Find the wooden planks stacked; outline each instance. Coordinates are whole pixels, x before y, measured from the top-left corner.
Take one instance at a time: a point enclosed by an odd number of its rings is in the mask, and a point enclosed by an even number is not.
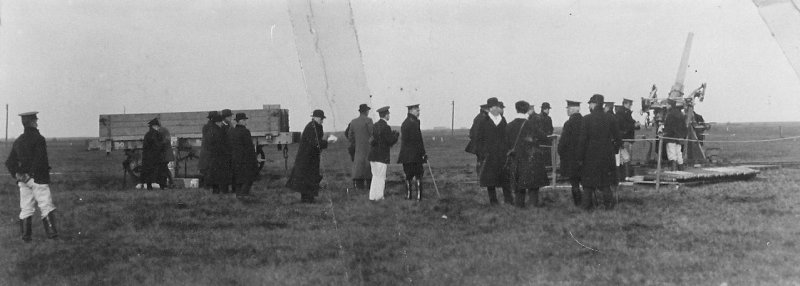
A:
[[[751,179],[761,172],[760,171],[742,166],[731,166],[727,167],[690,168],[683,171],[663,171],[662,173],[661,180],[665,182],[698,182]],[[643,176],[636,176],[630,180],[637,183],[642,182],[650,182],[655,181],[655,169],[651,173]]]
[[[168,129],[173,137],[182,138],[202,138],[202,126],[208,122],[207,116],[209,112],[170,112],[165,113],[117,114],[108,114],[100,115],[99,124],[99,141],[123,141],[142,140],[148,129],[147,123],[154,118],[159,118],[162,126]],[[265,109],[243,110],[234,110],[233,113],[245,112],[248,118],[248,126],[253,136],[264,136],[268,134],[276,134],[289,131],[288,116],[288,110],[278,108],[274,105],[269,105],[269,109]]]

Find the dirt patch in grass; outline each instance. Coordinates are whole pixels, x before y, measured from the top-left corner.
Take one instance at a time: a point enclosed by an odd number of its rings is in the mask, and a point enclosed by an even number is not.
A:
[[[727,195],[723,197],[724,202],[735,203],[757,203],[773,201],[775,200],[775,195],[765,196],[729,196]]]

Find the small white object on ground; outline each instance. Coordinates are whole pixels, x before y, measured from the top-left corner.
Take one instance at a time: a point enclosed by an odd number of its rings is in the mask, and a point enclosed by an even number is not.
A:
[[[447,219],[447,216],[446,215],[442,215],[443,220],[444,219]]]
[[[328,139],[326,140],[330,143],[335,143],[339,140],[338,139],[337,137],[333,135],[329,135]]]

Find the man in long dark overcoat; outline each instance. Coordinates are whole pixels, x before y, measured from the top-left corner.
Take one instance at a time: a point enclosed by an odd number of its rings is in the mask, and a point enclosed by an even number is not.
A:
[[[545,159],[544,166],[552,166],[552,139],[550,136],[553,134],[554,130],[552,119],[549,114],[551,110],[551,105],[547,102],[543,102],[540,108],[540,112],[538,118],[538,122],[540,122],[541,128],[544,133],[546,137],[542,142],[543,145],[551,146],[542,149],[543,154]]]
[[[515,203],[517,207],[524,208],[526,196],[529,192],[533,206],[542,206],[539,196],[539,187],[547,185],[548,181],[544,163],[544,152],[539,144],[547,139],[538,118],[528,119],[532,108],[526,101],[520,101],[515,104],[516,116],[506,127],[506,137],[507,147],[509,151],[507,159],[509,164],[510,188],[515,191]]]
[[[580,161],[578,159],[580,134],[582,126],[582,116],[580,113],[580,102],[567,100],[567,113],[569,118],[563,125],[561,137],[558,143],[558,149],[561,165],[561,174],[569,179],[574,205],[580,206],[581,196],[580,180],[581,178],[580,170],[581,171]]]
[[[370,187],[369,195],[369,199],[373,201],[383,200],[384,196],[385,183],[387,167],[390,162],[390,149],[398,140],[399,134],[396,130],[392,130],[387,122],[390,118],[389,106],[385,106],[377,110],[380,118],[373,126],[371,144],[371,148],[368,157],[370,164],[373,177]]]
[[[579,152],[578,157],[582,164],[581,181],[584,191],[581,199],[582,207],[588,210],[594,207],[595,191],[600,190],[606,210],[614,207],[614,196],[610,187],[616,184],[616,170],[615,151],[622,145],[616,121],[611,116],[603,110],[603,96],[599,94],[594,94],[589,101],[590,114],[583,118],[579,146]]]
[[[301,140],[290,177],[286,185],[293,190],[301,193],[301,203],[315,203],[315,198],[319,192],[322,176],[320,170],[320,162],[322,150],[327,148],[328,144],[323,138],[323,129],[322,124],[325,117],[323,110],[314,110],[312,114],[312,120],[305,127],[301,135]]]
[[[487,118],[488,109],[488,105],[483,104],[482,106],[481,104],[479,112],[475,117],[469,131],[469,141],[466,147],[465,146],[465,151],[471,154],[476,154],[476,173],[480,173],[482,166],[483,158],[481,158],[476,149],[477,132],[478,132],[480,124]]]
[[[202,143],[200,152],[199,157],[198,168],[201,175],[205,177],[208,167],[208,163],[209,145],[204,143],[210,139],[210,135],[211,129],[216,125],[213,119],[219,117],[219,111],[210,111],[207,117],[208,121],[202,128]],[[210,187],[210,185],[204,182],[205,187]]]
[[[250,190],[258,174],[259,168],[254,145],[251,136],[251,132],[246,128],[248,118],[245,113],[237,113],[235,117],[236,125],[231,130],[229,136],[231,143],[232,156],[233,176],[237,197],[246,197],[250,196]]]
[[[153,190],[152,183],[158,183],[161,189],[165,188],[166,183],[163,176],[161,174],[164,158],[164,153],[165,147],[163,136],[159,131],[160,125],[158,118],[155,118],[148,122],[149,130],[145,135],[143,141],[141,180],[148,190]]]
[[[414,187],[416,187],[417,193],[417,200],[422,201],[423,193],[422,177],[424,173],[423,164],[427,162],[427,155],[425,149],[421,132],[419,116],[420,112],[419,104],[407,106],[408,114],[401,126],[401,144],[398,162],[402,164],[405,176],[406,194],[406,200],[412,199],[412,192]]]
[[[487,105],[490,109],[486,119],[481,122],[476,133],[476,151],[479,157],[483,159],[481,172],[479,172],[480,182],[480,187],[486,187],[489,196],[490,204],[497,204],[496,187],[501,187],[503,192],[504,202],[508,204],[513,204],[513,199],[512,192],[508,185],[508,177],[504,167],[506,161],[508,149],[506,133],[506,120],[502,115],[504,104],[496,98],[492,97],[487,100]]]
[[[371,183],[372,177],[371,169],[368,158],[370,150],[370,144],[369,140],[372,130],[374,124],[372,119],[368,115],[370,108],[366,103],[359,106],[359,116],[350,122],[348,131],[345,135],[354,147],[353,160],[353,164],[351,172],[354,187],[358,189],[363,189]]]
[[[223,118],[221,127],[226,139],[223,145],[225,152],[223,153],[227,155],[227,162],[223,162],[222,164],[227,164],[231,171],[229,176],[231,180],[226,184],[221,184],[220,189],[221,193],[236,193],[236,184],[234,184],[232,173],[232,156],[231,158],[232,151],[230,133],[233,129],[235,127],[233,121],[233,112],[229,109],[223,109],[220,113],[221,117]]]
[[[208,145],[208,157],[207,155],[208,164],[205,178],[206,184],[210,185],[214,194],[225,193],[232,182],[232,173],[230,161],[231,157],[229,146],[229,141],[228,137],[223,129],[223,119],[219,114],[213,119],[214,123],[209,130],[208,140],[202,144]]]

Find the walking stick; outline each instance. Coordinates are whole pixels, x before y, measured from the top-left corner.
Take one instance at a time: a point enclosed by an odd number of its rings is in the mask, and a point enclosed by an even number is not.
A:
[[[430,166],[430,162],[429,161],[426,165],[428,166],[429,172],[431,176],[437,195],[438,198],[441,199],[441,195],[440,195],[438,187],[435,180],[435,177]]]

